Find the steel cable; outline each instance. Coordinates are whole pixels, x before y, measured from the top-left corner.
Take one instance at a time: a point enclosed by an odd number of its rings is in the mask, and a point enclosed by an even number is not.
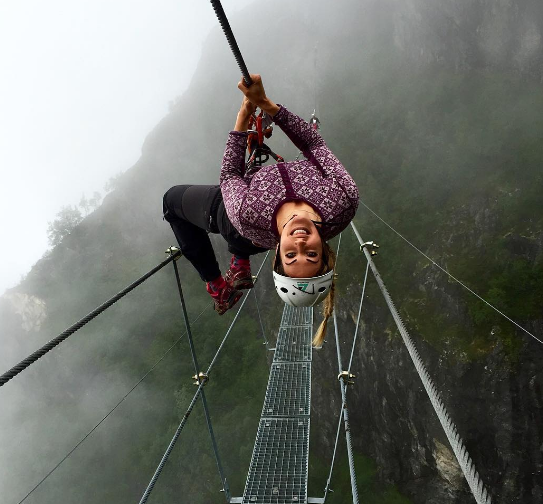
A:
[[[86,316],[68,328],[58,336],[50,341],[18,364],[0,376],[0,386],[5,384],[58,345],[89,322],[138,286],[156,273],[173,260],[181,255],[180,250],[171,255],[164,261],[104,303],[91,312]]]
[[[364,246],[363,251],[369,263],[376,280],[397,326],[402,338],[440,422],[471,490],[478,504],[491,504],[491,498],[482,481],[455,425],[445,407],[438,391],[423,363],[419,353],[404,324],[372,259],[369,251]],[[361,245],[364,243],[353,223],[350,223]]]
[[[207,425],[211,440],[217,466],[223,489],[227,503],[230,501],[230,491],[227,479],[225,475],[212,425],[211,418],[204,390],[201,390],[200,395]],[[195,371],[195,378],[199,383],[200,379],[199,374],[200,370],[197,358],[187,311],[182,289],[180,277],[176,262],[173,262],[175,276],[181,303],[184,321],[190,349]]]
[[[361,200],[360,203],[378,219],[403,240],[415,250],[423,256],[435,266],[459,284],[465,289],[503,317],[527,334],[543,345],[543,341],[497,308],[474,291],[464,283],[449,272],[412,243],[389,224]]]
[[[336,345],[339,374],[338,378],[339,378],[342,400],[342,414],[344,422],[349,466],[352,494],[353,500],[353,504],[358,504],[359,500],[354,461],[354,456],[349,421],[346,392],[347,384],[344,377],[342,377],[342,362],[338,332],[336,311],[334,310],[333,314]]]
[[[164,359],[177,345],[186,334],[186,331],[177,339],[155,363],[115,405],[97,424],[92,427],[78,443],[53,467],[24,497],[18,504],[22,503],[66,460],[67,460],[76,449],[113,413],[127,398]],[[209,304],[196,318],[194,322],[196,322],[210,306]]]
[[[168,446],[156,470],[141,499],[139,504],[145,504],[156,483],[189,417],[200,394],[204,385],[208,381],[211,370],[215,363],[227,340],[229,335],[246,303],[249,296],[245,297],[239,308],[213,358],[205,374],[206,376],[200,382],[192,400],[187,410],[175,432],[173,437]],[[258,270],[256,277],[258,277],[269,255],[268,251]]]
[[[226,37],[231,50],[242,73],[246,87],[251,86],[253,82],[244,61],[230,25],[222,6],[220,0],[211,0],[211,3],[224,33]]]

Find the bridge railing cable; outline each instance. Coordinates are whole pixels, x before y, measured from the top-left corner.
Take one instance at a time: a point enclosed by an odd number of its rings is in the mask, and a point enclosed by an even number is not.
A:
[[[359,500],[354,461],[354,455],[352,445],[351,433],[349,423],[346,389],[348,384],[348,378],[343,374],[341,354],[336,312],[334,309],[333,315],[338,365],[340,380],[339,378],[342,401],[342,415],[344,424],[346,439],[351,484],[353,504],[358,504]]]
[[[352,369],[352,363],[358,335],[363,304],[366,288],[369,269],[369,263],[367,263],[362,290],[359,306],[359,308],[356,325],[355,329],[348,368],[347,371],[349,377]],[[337,449],[342,418],[343,418],[343,403],[342,405],[340,411],[336,436],[328,479],[327,480],[324,495],[324,499],[325,501],[330,490],[331,491],[330,487],[336,455]]]
[[[21,504],[64,463],[105,421],[111,416],[132,393],[155,369],[175,347],[179,344],[181,340],[186,334],[186,331],[174,342],[143,376],[139,379],[105,415],[80,439],[57,464],[48,471],[45,475],[17,504]],[[194,320],[193,324],[197,322],[201,317],[212,305],[207,305]]]
[[[379,220],[399,237],[436,267],[440,270],[489,307],[503,317],[513,324],[518,328],[543,345],[543,340],[539,338],[504,313],[473,290],[426,254],[390,225],[367,205],[360,199],[360,203]]]
[[[445,407],[438,391],[423,363],[419,353],[402,320],[371,257],[371,253],[363,246],[364,242],[354,224],[351,222],[352,228],[371,267],[372,271],[411,358],[437,415],[470,488],[478,504],[491,504],[491,498],[482,481],[455,425]]]
[[[245,296],[238,310],[216,352],[210,363],[208,368],[201,379],[197,389],[188,407],[167,448],[138,504],[145,504],[147,501],[172,451],[183,429],[186,424],[191,413],[198,398],[201,394],[204,386],[209,379],[210,374],[219,356],[249,297]],[[268,250],[256,274],[257,280],[269,255]]]
[[[225,476],[212,424],[208,406],[204,390],[202,388],[200,395],[206,421],[211,440],[216,462],[227,504],[230,500],[230,492],[228,482]],[[188,340],[195,371],[195,377],[198,382],[202,380],[199,378],[200,370],[197,359],[196,351],[192,337],[192,333],[187,311],[182,289],[180,277],[176,261],[173,264],[182,309],[186,330]]]
[[[154,268],[94,310],[53,339],[12,368],[0,376],[0,387],[34,363],[69,337],[126,295],[159,271],[172,261],[182,254],[177,250],[169,256],[169,257]]]

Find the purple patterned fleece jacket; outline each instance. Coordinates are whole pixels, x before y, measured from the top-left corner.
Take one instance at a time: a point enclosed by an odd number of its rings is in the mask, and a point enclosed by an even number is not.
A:
[[[276,223],[276,214],[280,206],[287,201],[305,201],[317,210],[323,221],[330,224],[321,227],[321,236],[327,241],[341,232],[353,218],[357,210],[359,195],[355,182],[340,162],[326,145],[320,134],[304,120],[281,106],[279,112],[274,116],[274,121],[303,153],[307,159],[266,166],[255,172],[245,175],[245,158],[247,133],[232,131],[229,135],[221,167],[220,184],[227,215],[234,226],[242,236],[265,248],[274,248],[280,239]]]

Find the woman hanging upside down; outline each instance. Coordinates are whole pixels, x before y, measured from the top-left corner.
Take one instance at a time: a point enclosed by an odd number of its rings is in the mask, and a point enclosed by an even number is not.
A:
[[[171,225],[184,256],[192,263],[199,273],[214,301],[216,312],[222,314],[233,306],[242,295],[240,290],[253,287],[250,266],[250,256],[272,248],[276,249],[273,274],[276,290],[284,301],[294,306],[312,306],[324,300],[324,319],[314,339],[314,346],[322,345],[327,319],[333,312],[334,292],[333,270],[336,258],[327,241],[341,232],[354,217],[358,204],[358,189],[353,179],[326,145],[319,132],[304,120],[267,98],[260,75],[250,75],[254,83],[247,89],[242,78],[238,86],[244,96],[234,129],[229,135],[222,163],[219,186],[174,186],[163,196],[164,217]],[[281,163],[262,167],[258,171],[246,170],[245,157],[249,121],[257,106],[265,111],[303,153],[306,160]],[[233,254],[229,270],[222,276],[207,232],[221,234],[228,243],[228,249]]]

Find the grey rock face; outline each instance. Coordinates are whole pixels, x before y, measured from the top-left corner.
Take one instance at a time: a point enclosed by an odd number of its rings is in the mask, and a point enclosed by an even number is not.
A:
[[[436,2],[421,0],[395,2],[393,19],[394,29],[394,42],[397,47],[414,58],[424,63],[433,62],[442,62],[454,65],[457,69],[472,68],[516,69],[522,73],[539,79],[543,79],[543,4],[535,0],[516,1],[512,0],[499,0],[495,1],[475,0],[466,1],[446,0]]]

